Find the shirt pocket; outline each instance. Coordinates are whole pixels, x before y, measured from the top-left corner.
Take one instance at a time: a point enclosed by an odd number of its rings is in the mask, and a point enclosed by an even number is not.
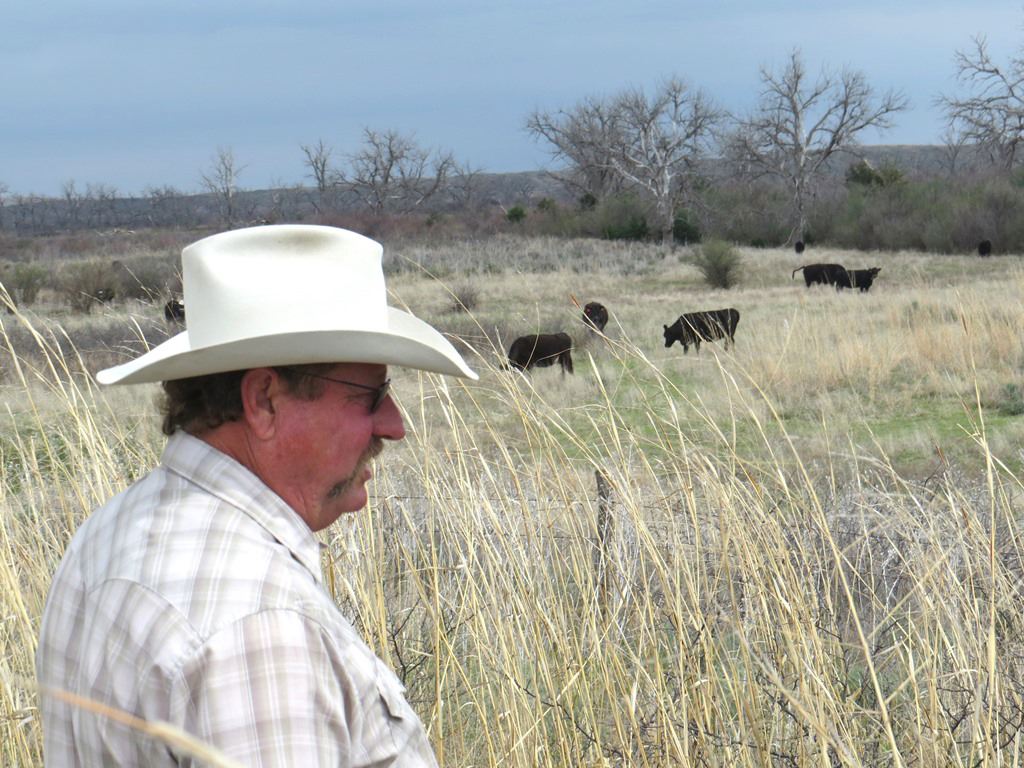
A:
[[[376,670],[377,686],[381,701],[389,717],[395,720],[405,720],[409,712],[409,706],[405,699],[405,687],[397,677],[379,658],[376,662]]]

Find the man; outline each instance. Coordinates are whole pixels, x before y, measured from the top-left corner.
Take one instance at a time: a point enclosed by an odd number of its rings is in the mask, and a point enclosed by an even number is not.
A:
[[[93,709],[70,704],[62,691],[144,720],[168,722],[247,766],[436,766],[423,726],[404,698],[401,683],[358,637],[323,587],[317,531],[366,505],[370,462],[386,441],[403,439],[404,422],[389,394],[388,364],[476,379],[450,343],[426,323],[386,305],[380,245],[354,233],[328,227],[287,225],[247,229],[214,235],[184,249],[182,259],[188,329],[134,360],[97,374],[100,384],[163,382],[163,430],[169,437],[159,467],[95,511],[76,532],[56,573],[44,609],[37,658],[46,763],[55,766],[192,764],[189,755]]]

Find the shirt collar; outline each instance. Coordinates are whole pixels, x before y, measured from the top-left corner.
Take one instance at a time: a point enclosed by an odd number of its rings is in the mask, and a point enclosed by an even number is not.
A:
[[[161,463],[167,469],[194,483],[218,498],[243,512],[286,548],[312,575],[318,583],[322,583],[323,576],[320,564],[321,543],[303,520],[257,476],[241,464],[193,435],[179,431],[169,438],[161,457]]]

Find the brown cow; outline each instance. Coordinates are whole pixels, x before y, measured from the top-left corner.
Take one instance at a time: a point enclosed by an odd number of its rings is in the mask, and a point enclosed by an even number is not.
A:
[[[851,288],[850,276],[845,268],[838,264],[810,264],[798,268],[793,271],[792,277],[795,278],[795,274],[802,270],[806,284],[808,288],[813,284],[823,284],[834,285],[837,291],[846,288]]]
[[[522,371],[526,371],[533,367],[549,367],[557,361],[564,372],[573,373],[573,365],[571,356],[572,340],[566,332],[546,334],[536,334],[519,337],[513,342],[508,353],[509,367]]]
[[[727,350],[730,342],[734,342],[735,331],[739,320],[739,311],[733,308],[721,309],[682,314],[671,326],[663,325],[663,332],[666,348],[671,347],[677,340],[682,346],[685,354],[692,343],[696,351],[699,355],[701,341],[709,342],[719,339],[724,339],[724,345]]]

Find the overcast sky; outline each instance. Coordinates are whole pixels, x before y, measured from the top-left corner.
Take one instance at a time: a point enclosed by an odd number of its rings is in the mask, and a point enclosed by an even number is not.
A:
[[[734,112],[749,108],[758,93],[760,67],[781,68],[793,47],[799,47],[809,72],[847,67],[863,71],[876,89],[901,88],[913,104],[890,133],[864,136],[864,143],[938,143],[943,127],[933,97],[954,91],[954,54],[983,34],[996,61],[1006,64],[1024,44],[1024,4],[983,0],[856,0],[843,4],[808,0],[653,1],[589,0],[490,2],[483,0],[404,0],[271,2],[267,0],[181,0],[157,3],[146,0],[12,0],[3,11],[0,35],[0,182],[10,193],[57,195],[66,182],[107,185],[128,196],[162,184],[193,192],[220,148],[230,149],[242,170],[238,186],[253,189],[307,181],[300,145],[324,141],[340,157],[359,148],[363,127],[414,134],[422,146],[449,149],[464,163],[495,173],[546,168],[548,152],[522,129],[532,110],[570,107],[585,96],[609,95],[629,85],[652,89],[666,76],[677,74]]]

